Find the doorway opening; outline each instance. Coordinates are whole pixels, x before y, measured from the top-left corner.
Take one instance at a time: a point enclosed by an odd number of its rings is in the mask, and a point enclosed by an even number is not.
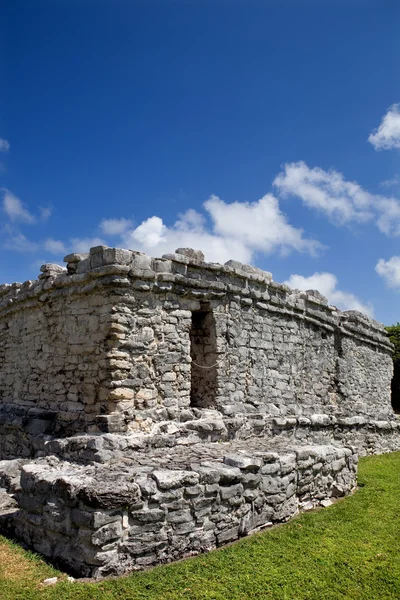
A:
[[[400,414],[400,364],[396,364],[397,362],[395,360],[394,369],[394,374],[391,383],[391,402],[394,413]]]
[[[217,390],[217,366],[216,329],[214,316],[209,303],[201,303],[200,309],[192,312],[192,318],[190,334],[190,352],[192,361],[191,366],[191,406],[199,408],[214,408]]]

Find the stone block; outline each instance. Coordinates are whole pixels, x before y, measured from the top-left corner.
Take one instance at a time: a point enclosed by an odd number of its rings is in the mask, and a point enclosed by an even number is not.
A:
[[[126,250],[117,248],[105,248],[103,251],[103,264],[107,265],[110,264],[115,264],[128,265],[132,262],[133,254],[130,250]]]
[[[161,470],[157,470],[152,473],[152,476],[155,480],[159,488],[163,490],[185,486],[189,486],[196,485],[199,481],[199,476],[197,473],[190,471],[177,471]]]
[[[103,546],[108,543],[114,540],[119,539],[122,535],[122,525],[120,521],[112,522],[102,527],[93,533],[91,537],[91,541],[94,546]]]
[[[186,257],[191,261],[195,261],[204,262],[205,258],[203,252],[199,250],[195,250],[191,248],[179,248],[175,250],[175,253]]]
[[[244,489],[242,484],[237,484],[228,487],[224,486],[220,488],[220,495],[222,500],[227,500],[235,496],[241,495],[243,493]]]
[[[258,470],[262,466],[263,462],[261,458],[244,456],[238,454],[234,455],[228,455],[224,457],[224,463],[230,466],[236,467],[243,470]]]
[[[143,523],[154,523],[165,520],[166,511],[159,509],[150,509],[152,510],[145,509],[147,510],[135,511],[134,516],[135,520],[139,521]]]
[[[89,257],[89,253],[73,253],[66,255],[63,260],[64,262],[69,263],[77,263]]]
[[[216,473],[218,478],[210,483],[213,483],[217,481],[222,485],[226,485],[235,483],[239,482],[243,479],[243,475],[240,469],[236,467],[232,467],[225,465],[221,463],[203,463],[202,465],[206,470],[209,469],[212,473]]]
[[[239,535],[239,526],[237,526],[227,529],[226,529],[217,533],[216,537],[218,545],[226,544],[227,543],[235,540],[238,539]]]

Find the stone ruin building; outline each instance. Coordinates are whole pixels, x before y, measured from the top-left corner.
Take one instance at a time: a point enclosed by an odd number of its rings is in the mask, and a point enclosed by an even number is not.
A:
[[[0,498],[2,530],[12,532],[20,541],[77,575],[98,577],[139,569],[211,549],[269,525],[289,519],[303,509],[327,504],[355,489],[358,456],[398,449],[400,423],[391,406],[392,349],[382,325],[355,311],[340,312],[316,291],[300,292],[273,282],[271,274],[231,260],[224,265],[204,262],[203,253],[185,248],[157,259],[138,252],[101,246],[92,248],[89,254],[72,254],[66,257],[67,267],[45,264],[37,281],[0,285]]]

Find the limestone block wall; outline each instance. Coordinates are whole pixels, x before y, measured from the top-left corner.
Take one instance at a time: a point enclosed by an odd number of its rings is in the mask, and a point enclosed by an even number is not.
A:
[[[336,355],[333,340],[333,333],[295,316],[274,310],[275,306],[261,303],[246,307],[234,301],[230,303],[227,336],[230,342],[227,348],[227,368],[221,371],[221,385],[218,406],[227,415],[234,415],[243,411],[250,415],[267,414],[274,416],[285,415],[308,414],[321,411],[322,405],[329,411],[337,410],[335,403],[337,392],[335,384],[335,367]]]
[[[20,508],[14,517],[15,534],[29,546],[45,556],[62,564],[76,575],[96,577],[124,572],[178,559],[212,549],[274,523],[286,521],[300,510],[329,505],[333,499],[348,494],[356,485],[357,457],[352,449],[321,446],[271,451],[258,442],[244,451],[238,447],[218,450],[205,447],[196,452],[186,452],[186,458],[150,456],[147,467],[126,463],[99,467],[81,467],[52,458],[25,465],[22,470],[21,487],[18,498]]]
[[[229,316],[227,327],[227,354],[225,364],[219,368],[220,380],[218,407],[226,415],[240,412],[268,414],[272,416],[292,416],[320,414],[347,416],[359,414],[382,419],[392,413],[388,384],[392,375],[392,364],[387,345],[380,331],[381,340],[375,338],[367,320],[358,315],[331,311],[315,297],[304,295],[305,312],[289,311],[290,303],[279,310],[274,304],[254,303],[246,308],[231,301],[228,308]]]
[[[82,429],[99,414],[107,410],[108,390],[107,338],[110,327],[110,315],[113,302],[109,295],[98,290],[88,294],[58,294],[56,289],[49,294],[45,294],[28,302],[6,306],[0,318],[0,395],[3,411],[9,408],[13,416],[32,417],[30,433],[70,433]]]
[[[114,332],[113,347],[109,353],[111,369],[109,373],[110,397],[109,412],[114,411],[113,417],[107,421],[112,426],[115,420],[117,430],[128,427],[130,431],[150,432],[154,422],[178,419],[182,410],[190,405],[191,376],[189,335],[191,322],[191,310],[184,310],[176,299],[136,289],[135,283],[121,292],[112,313],[112,328]]]
[[[119,312],[132,323],[136,322],[136,329],[121,326],[118,348],[125,360],[124,369],[115,375],[112,385],[119,386],[121,401],[116,409],[125,413],[129,430],[152,431],[155,423],[166,421],[189,422],[199,417],[195,409],[217,411],[225,421],[234,421],[241,414],[248,423],[269,417],[309,417],[316,414],[342,417],[360,415],[373,419],[390,419],[393,413],[390,401],[390,384],[392,373],[391,347],[381,326],[362,315],[355,313],[342,313],[332,307],[317,293],[296,293],[269,280],[268,275],[246,274],[250,278],[239,287],[239,278],[225,267],[217,274],[197,265],[197,272],[168,276],[168,294],[160,293],[158,281],[136,281],[120,295],[120,304],[114,308],[117,320]],[[147,364],[146,377],[140,381],[135,375],[144,360]],[[132,350],[137,335],[149,338],[141,348]],[[142,312],[142,307],[151,307],[147,319],[135,320],[135,315]],[[182,268],[183,257],[162,260]],[[166,283],[165,273],[160,281]]]
[[[156,260],[140,253],[100,246],[85,255],[74,254],[67,257],[67,269],[46,264],[38,281],[0,286],[0,423],[33,434],[68,435],[75,432],[115,431],[150,435],[163,434],[178,435],[183,428],[214,428],[216,439],[262,428],[273,418],[308,418],[320,413],[329,417],[363,416],[368,419],[389,420],[393,417],[390,402],[390,383],[392,371],[391,346],[381,325],[358,313],[342,313],[333,307],[317,292],[297,292],[273,282],[269,273],[231,261],[224,265],[205,263],[201,254],[186,250]]]
[[[103,576],[145,567],[211,549],[273,523],[285,521],[304,508],[329,505],[334,498],[350,493],[356,482],[357,455],[399,449],[400,421],[393,413],[389,399],[392,370],[391,346],[382,325],[357,312],[340,312],[316,291],[300,292],[274,282],[270,273],[232,261],[224,265],[205,263],[202,253],[185,248],[159,259],[137,252],[100,246],[87,253],[66,256],[67,268],[45,264],[37,281],[0,286],[0,458],[12,459],[0,464],[0,482],[10,497],[6,516],[7,526],[28,546],[83,576]],[[22,468],[21,481],[16,473]]]
[[[391,380],[393,373],[393,366],[390,361],[382,359],[382,355],[378,347],[370,344],[363,334],[362,323],[354,323],[350,315],[346,320],[342,319],[342,333],[337,362],[337,374],[338,404],[345,407],[346,415],[362,415],[378,420],[384,419],[393,412],[387,382]],[[346,335],[350,330],[353,334],[356,328],[357,335]]]

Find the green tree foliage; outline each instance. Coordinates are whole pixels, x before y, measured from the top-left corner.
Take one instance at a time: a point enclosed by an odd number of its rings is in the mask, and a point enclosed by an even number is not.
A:
[[[394,368],[394,373],[392,383],[392,404],[393,408],[396,413],[400,413],[400,324],[398,321],[396,325],[387,326],[386,330],[389,336],[390,341],[394,346],[393,358]]]
[[[385,328],[389,336],[389,338],[394,347],[393,359],[394,363],[400,363],[400,324],[398,321],[396,325],[388,326]]]

